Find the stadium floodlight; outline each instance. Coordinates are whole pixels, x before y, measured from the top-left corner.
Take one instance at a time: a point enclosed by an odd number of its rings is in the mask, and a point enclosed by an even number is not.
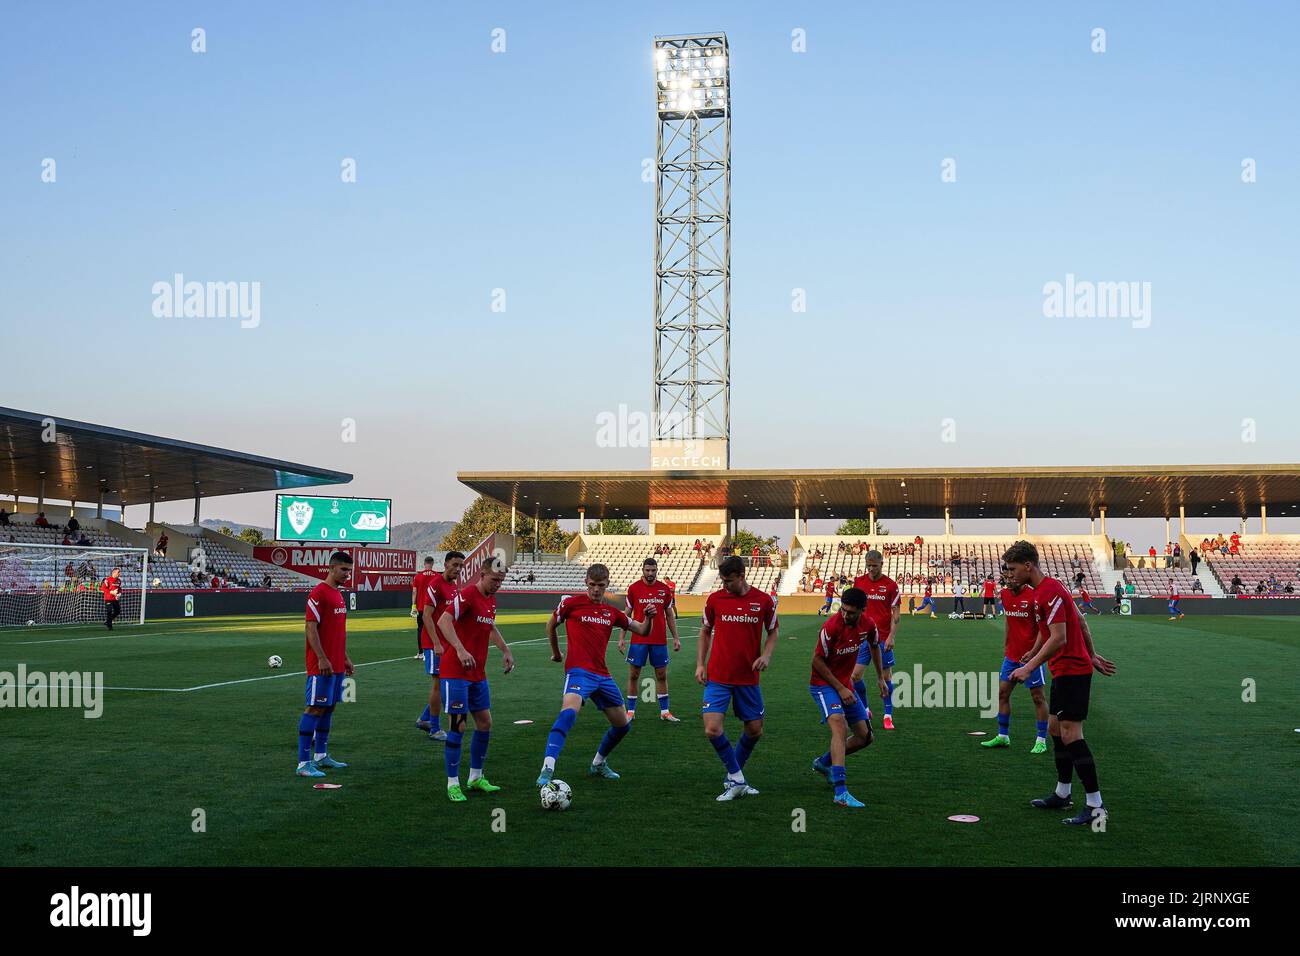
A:
[[[657,121],[656,168],[654,437],[657,442],[722,440],[725,466],[729,466],[730,171],[731,161],[730,55],[726,35],[712,34],[655,37],[653,47]]]

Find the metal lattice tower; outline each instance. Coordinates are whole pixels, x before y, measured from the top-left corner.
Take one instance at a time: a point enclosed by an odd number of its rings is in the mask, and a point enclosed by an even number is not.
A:
[[[654,437],[659,440],[722,439],[730,443],[730,212],[731,126],[728,47],[725,35],[719,33],[654,38],[657,98],[655,270]]]

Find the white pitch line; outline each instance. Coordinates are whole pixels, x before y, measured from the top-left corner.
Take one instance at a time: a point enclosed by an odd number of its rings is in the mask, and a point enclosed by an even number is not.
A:
[[[105,686],[103,690],[125,691],[186,693],[201,690],[296,676],[307,676],[305,671],[261,676],[180,688],[125,687],[121,686]],[[415,659],[413,655],[407,655],[402,657],[361,663],[353,666],[356,668]],[[549,640],[547,637],[507,642],[507,647],[541,643]]]

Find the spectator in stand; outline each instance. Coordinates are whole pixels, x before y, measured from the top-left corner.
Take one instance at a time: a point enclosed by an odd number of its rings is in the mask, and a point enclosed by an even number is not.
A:
[[[923,538],[918,534],[914,539],[914,543],[917,547],[921,547],[924,543]]]
[[[531,585],[535,583],[535,577],[534,573],[530,570],[527,576],[527,583]]]
[[[0,507],[0,526],[9,526],[10,523],[9,518],[9,513],[2,507]]]
[[[1229,539],[1228,553],[1231,555],[1237,555],[1240,551],[1240,536],[1234,532]]]
[[[155,553],[164,557],[166,556],[169,541],[167,535],[164,531],[160,536],[155,546]]]
[[[1243,582],[1239,575],[1234,574],[1230,582],[1232,593],[1241,593]]]
[[[1197,576],[1197,569],[1200,562],[1200,557],[1195,547],[1189,552],[1189,559],[1191,567],[1191,572],[1193,576]]]
[[[1181,547],[1179,543],[1175,542],[1173,545],[1172,555],[1176,558],[1181,557]]]
[[[1194,578],[1191,588],[1192,593],[1203,593],[1203,586],[1199,578]]]
[[[93,544],[92,541],[83,531],[78,538],[76,544],[84,546]]]
[[[1264,593],[1265,585],[1262,580],[1257,583],[1255,590],[1256,594],[1260,594]]]
[[[46,528],[50,527],[49,523],[47,520],[43,511],[39,512],[34,522],[34,527],[39,527]]]
[[[1124,590],[1121,582],[1117,580],[1114,590],[1114,604],[1110,613],[1120,614],[1122,602],[1124,598]]]
[[[1150,545],[1148,552],[1148,557],[1152,559],[1152,566],[1156,566],[1154,560],[1157,556],[1157,551],[1154,545]]]
[[[65,532],[61,542],[62,546],[71,546],[73,543],[66,531]]]
[[[1292,582],[1288,581],[1283,589],[1285,593],[1290,594],[1294,593],[1294,588]]]
[[[80,526],[74,514],[70,513],[69,518],[64,530],[69,533],[74,533],[80,530]]]
[[[219,576],[214,574],[210,585],[213,590],[220,589],[221,583]]]
[[[271,577],[268,572],[268,574],[264,574],[262,582],[262,587],[265,589],[271,589],[273,586],[273,582]]]

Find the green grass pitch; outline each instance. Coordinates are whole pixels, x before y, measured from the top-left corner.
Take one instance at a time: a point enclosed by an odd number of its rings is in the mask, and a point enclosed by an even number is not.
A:
[[[1111,818],[1104,834],[1062,826],[1059,813],[1032,810],[1027,802],[1055,784],[1051,754],[1031,756],[1033,709],[1023,688],[1013,695],[1012,748],[985,752],[968,732],[995,728],[973,708],[899,708],[893,733],[878,729],[876,744],[848,760],[849,786],[869,807],[854,812],[832,805],[830,788],[808,765],[827,743],[807,688],[809,658],[819,623],[813,616],[785,616],[772,668],[763,680],[768,728],[746,771],[760,797],[718,805],[722,769],[699,726],[700,688],[693,682],[695,620],[683,620],[684,649],[670,663],[671,690],[680,725],[659,722],[651,703],[611,759],[622,781],[592,780],[585,772],[607,721],[600,712],[584,707],[556,771],[574,787],[574,806],[565,814],[542,811],[533,784],[560,697],[562,667],[549,661],[541,614],[503,613],[499,622],[519,667],[503,677],[495,651],[489,663],[495,726],[486,770],[503,791],[455,806],[445,799],[442,748],[413,728],[429,686],[414,653],[413,621],[399,611],[353,614],[348,645],[357,668],[356,701],[338,706],[330,750],[352,766],[328,776],[343,789],[322,792],[292,774],[303,695],[301,618],[281,616],[158,622],[106,634],[102,628],[19,628],[0,631],[0,671],[102,671],[108,686],[174,690],[108,690],[99,720],[72,710],[0,710],[0,857],[16,865],[866,865],[1295,865],[1300,859],[1300,733],[1300,630],[1295,619],[1194,615],[1185,619],[1092,617],[1097,647],[1119,665],[1115,678],[1095,677],[1088,730]],[[1002,624],[913,618],[902,621],[897,648],[899,670],[990,671],[1000,665]],[[610,649],[611,672],[622,683],[626,667]],[[976,825],[948,822],[951,814],[977,814]],[[1256,702],[1242,701],[1246,679],[1255,682]],[[265,666],[271,653],[285,658],[281,672]],[[206,817],[205,833],[192,828],[196,808]]]

